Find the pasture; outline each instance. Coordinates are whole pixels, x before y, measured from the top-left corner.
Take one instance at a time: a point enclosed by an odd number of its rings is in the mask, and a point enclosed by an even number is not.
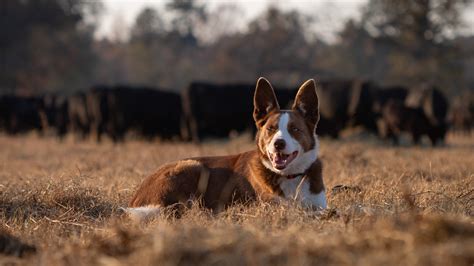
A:
[[[200,145],[186,143],[129,141],[119,144],[106,141],[100,144],[90,141],[76,142],[70,138],[61,142],[53,138],[40,138],[33,134],[23,136],[0,136],[0,220],[1,230],[35,246],[38,252],[20,257],[0,255],[0,264],[85,265],[277,265],[474,265],[474,137],[448,135],[446,146],[436,148],[421,146],[390,147],[376,141],[338,140],[321,139],[321,155],[324,163],[323,174],[328,192],[329,209],[320,215],[295,206],[256,203],[244,206],[235,206],[215,215],[201,208],[197,202],[178,219],[171,212],[145,224],[137,224],[121,214],[119,207],[124,207],[141,180],[164,163],[185,157],[231,154],[255,148],[254,144],[243,136],[229,141],[206,142]],[[346,190],[331,192],[331,188],[340,184],[351,186]]]

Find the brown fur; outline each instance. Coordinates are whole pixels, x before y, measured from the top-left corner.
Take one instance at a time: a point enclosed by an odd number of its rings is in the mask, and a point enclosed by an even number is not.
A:
[[[193,197],[201,199],[204,207],[216,210],[220,210],[234,202],[245,202],[259,198],[265,201],[277,200],[277,196],[282,196],[283,194],[277,182],[282,176],[272,172],[262,165],[258,152],[252,151],[232,156],[206,157],[182,160],[162,166],[156,173],[145,179],[131,200],[129,206],[134,207],[152,205],[167,206],[186,201]],[[308,170],[305,175],[310,181],[310,190],[314,193],[318,193],[325,189],[322,177],[322,162],[318,159]]]
[[[298,112],[293,112],[289,114],[290,116],[290,122],[288,126],[288,130],[290,134],[294,138],[300,143],[303,148],[305,152],[309,150],[314,148],[315,143],[315,139],[313,137],[309,138],[306,136],[313,136],[315,128],[315,124],[311,122],[305,122],[304,117]],[[298,131],[292,130],[292,129],[297,127]]]
[[[322,176],[322,163],[320,159],[317,159],[306,172],[305,177],[309,179],[310,181],[310,191],[313,193],[317,194],[324,190],[325,188]]]

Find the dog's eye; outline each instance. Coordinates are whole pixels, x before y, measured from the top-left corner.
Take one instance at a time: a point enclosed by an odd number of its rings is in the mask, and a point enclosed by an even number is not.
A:
[[[292,127],[290,128],[292,132],[300,132],[301,130],[299,128],[295,127]]]
[[[273,126],[268,126],[267,129],[267,131],[272,132],[273,132],[277,129]]]

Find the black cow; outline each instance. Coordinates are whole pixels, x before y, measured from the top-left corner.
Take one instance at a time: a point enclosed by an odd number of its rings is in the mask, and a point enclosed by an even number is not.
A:
[[[422,109],[425,115],[430,123],[430,135],[435,139],[434,142],[444,142],[445,137],[448,127],[447,115],[448,111],[449,105],[448,101],[445,95],[436,87],[423,85],[423,86],[412,89],[408,95],[405,101],[405,105],[409,107]]]
[[[88,135],[90,131],[91,126],[90,125],[90,116],[88,112],[87,104],[86,99],[86,94],[83,92],[78,92],[68,97],[68,114],[70,125],[70,131],[80,137],[81,139],[85,139]]]
[[[199,141],[206,138],[224,138],[229,136],[233,132],[241,133],[247,131],[255,132],[255,128],[252,116],[253,108],[253,96],[255,88],[255,84],[251,83],[229,84],[216,84],[204,82],[193,82],[182,92],[182,96],[185,128],[184,132],[188,140]],[[292,88],[276,88],[275,92],[281,108],[288,108],[296,93],[296,89]]]
[[[383,109],[386,104],[391,101],[398,102],[404,102],[409,92],[408,88],[401,86],[389,86],[387,87],[377,87],[371,91],[370,99],[371,103],[369,104],[372,111],[371,119],[372,119],[376,126],[376,132],[379,137],[386,138],[386,134],[387,127],[384,120],[383,113]]]
[[[420,135],[428,135],[433,145],[440,141],[444,141],[448,126],[447,119],[448,102],[446,98],[440,90],[434,87],[426,86],[422,86],[409,89],[402,87],[397,87],[383,88],[376,91],[375,94],[373,107],[374,113],[381,115],[377,116],[382,119],[378,121],[380,134],[383,137],[395,134],[397,139],[399,132],[404,131],[411,132],[415,142],[418,142]],[[412,118],[407,117],[412,115]]]
[[[373,91],[372,101],[372,110],[376,113],[381,114],[383,106],[389,101],[399,101],[404,102],[409,92],[409,89],[405,87],[401,86],[391,86],[387,87],[380,87],[376,90]]]
[[[382,135],[387,138],[391,138],[395,145],[399,145],[399,137],[402,132],[407,132],[411,134],[414,143],[418,144],[423,135],[427,135],[430,139],[433,145],[435,145],[439,134],[436,131],[423,110],[424,109],[406,106],[404,102],[396,99],[389,99],[384,105],[382,109],[383,126]]]
[[[37,97],[27,97],[12,95],[4,95],[0,97],[0,127],[9,134],[23,133],[32,130],[37,130],[41,132],[42,128],[41,117],[40,118],[39,108],[41,104],[41,99]]]
[[[452,129],[455,133],[468,134],[470,133],[472,125],[473,118],[472,115],[467,107],[467,106],[455,103],[454,104],[449,113],[448,118],[449,123]]]
[[[378,88],[375,84],[369,81],[361,80],[354,80],[351,88],[352,92],[350,96],[350,100],[348,108],[348,114],[350,117],[349,126],[362,126],[371,133],[378,134],[377,122],[378,113],[374,111],[374,102],[377,96]]]
[[[67,132],[67,128],[69,124],[68,105],[68,98],[62,95],[52,94],[47,94],[41,97],[40,114],[42,118],[43,124],[43,129],[52,128],[58,137],[63,138]]]
[[[102,116],[98,126],[99,130],[104,129],[114,141],[122,141],[127,131],[134,131],[148,139],[158,136],[164,139],[180,138],[181,130],[182,108],[179,94],[167,91],[163,91],[149,88],[134,88],[122,86],[108,89],[104,88],[96,94],[98,98],[96,102],[100,103],[100,107]]]
[[[454,132],[459,133],[465,134],[469,134],[474,126],[474,93],[467,91],[456,97],[452,102],[452,106],[448,116],[448,121]]]
[[[107,125],[109,122],[109,110],[110,106],[109,101],[114,99],[113,97],[108,95],[113,91],[113,89],[105,86],[96,86],[86,93],[86,108],[89,121],[90,130],[91,134],[95,135],[96,140],[100,143],[101,138],[104,133],[113,133],[114,129],[111,125],[109,130],[107,129]],[[112,136],[113,134],[109,134]]]
[[[349,109],[348,109],[352,92],[352,80],[333,80],[331,81],[320,81],[317,85],[317,91],[319,100],[320,116],[320,120],[318,124],[317,133],[322,136],[328,135],[336,139],[339,135],[340,131],[344,129],[349,120]]]
[[[370,82],[359,80],[327,80],[318,82],[317,86],[320,108],[320,121],[317,130],[318,135],[328,135],[334,138],[338,137],[340,133],[345,127],[350,126],[362,125],[371,131],[375,131],[376,127],[374,115],[371,108],[373,100],[373,95],[374,85]]]
[[[248,84],[216,84],[201,82],[193,82],[182,93],[183,110],[185,123],[188,134],[187,138],[197,141],[210,137],[217,137],[219,138],[228,137],[230,132],[234,131],[241,132],[252,128],[252,102],[254,89],[254,85]]]

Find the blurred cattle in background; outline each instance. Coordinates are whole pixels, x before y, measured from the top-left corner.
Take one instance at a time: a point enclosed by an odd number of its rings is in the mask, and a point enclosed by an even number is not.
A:
[[[80,91],[72,95],[68,98],[68,107],[69,127],[70,131],[82,140],[86,139],[90,132],[90,116],[88,112],[86,96],[85,92]]]
[[[437,135],[430,122],[421,108],[415,108],[406,106],[403,101],[401,101],[394,99],[389,99],[382,108],[382,118],[384,122],[384,128],[381,134],[383,137],[391,139],[395,145],[399,145],[399,138],[402,132],[408,132],[412,137],[414,143],[416,144],[420,143],[420,140],[423,135],[427,135],[430,139],[433,145],[436,143]]]
[[[361,126],[367,131],[378,135],[384,138],[391,138],[396,143],[401,132],[408,132],[413,136],[414,142],[418,143],[421,135],[427,135],[433,144],[444,141],[448,125],[447,117],[448,103],[447,99],[441,91],[435,87],[423,86],[408,89],[402,86],[380,87],[369,81],[356,80],[328,80],[319,82],[318,93],[320,100],[320,109],[321,119],[317,131],[318,135],[328,135],[336,139],[342,130],[351,126]]]
[[[228,137],[232,131],[241,132],[251,129],[252,125],[252,101],[254,86],[253,84],[216,84],[201,82],[192,82],[182,93],[182,101],[184,117],[185,130],[187,139],[197,142],[205,138],[219,137],[221,138]]]
[[[38,111],[41,104],[41,98],[37,97],[30,97],[11,95],[0,96],[0,128],[9,134],[25,133],[31,130],[36,130],[41,132],[42,128],[42,124],[40,115]]]
[[[327,135],[337,139],[341,131],[349,126],[355,126],[359,125],[363,126],[370,131],[375,132],[376,128],[374,113],[372,111],[372,93],[374,86],[371,82],[354,79],[355,80],[331,80],[319,81],[317,84],[317,91],[319,99],[320,117],[320,121],[317,128],[317,134],[323,136]]]
[[[402,132],[406,132],[412,135],[414,143],[419,143],[421,136],[425,135],[428,136],[432,144],[435,145],[440,142],[444,142],[445,137],[448,127],[447,112],[449,105],[446,96],[438,89],[434,87],[425,85],[409,89],[398,87],[382,88],[376,91],[375,101],[373,107],[374,112],[377,113],[378,121],[379,135],[384,138],[391,138],[395,144],[398,144],[398,138]]]
[[[452,129],[455,133],[466,134],[470,134],[474,126],[474,92],[466,91],[457,96],[456,96],[452,102],[451,108],[449,112],[448,119]]]
[[[447,117],[449,106],[448,100],[442,91],[433,86],[423,85],[411,89],[405,101],[405,106],[413,108],[420,108],[423,112],[429,122],[429,133],[430,139],[433,145],[439,142],[444,142],[448,127],[448,122]]]
[[[125,86],[95,86],[88,91],[76,93],[69,98],[69,110],[70,128],[72,132],[79,135],[83,139],[89,136],[93,136],[99,143],[102,139],[102,135],[107,135],[115,142],[123,141],[127,133],[133,133],[138,136],[147,139],[151,139],[155,137],[159,137],[163,139],[180,139],[182,115],[181,100],[179,94],[173,92],[148,88]]]
[[[125,86],[96,86],[87,91],[79,91],[66,98],[55,95],[47,95],[43,97],[39,109],[39,117],[44,117],[45,123],[39,123],[55,129],[58,136],[62,137],[68,130],[79,139],[84,140],[91,136],[100,143],[103,135],[107,135],[114,141],[123,141],[125,136],[129,132],[134,132],[137,136],[149,139],[156,137],[167,139],[179,139],[181,134],[181,123],[182,117],[181,98],[177,93],[149,88],[144,88]]]
[[[379,87],[371,92],[372,110],[374,113],[381,114],[383,106],[387,104],[387,102],[392,101],[399,101],[404,102],[409,92],[408,88],[401,86],[390,86],[388,87]]]
[[[93,108],[100,111],[101,117],[94,117],[93,120],[98,121],[98,126],[99,130],[104,130],[115,141],[123,141],[126,133],[132,131],[147,139],[151,139],[158,136],[163,139],[179,139],[181,134],[182,109],[180,95],[173,92],[148,88],[136,88],[121,86],[107,89],[102,88],[92,93],[96,96],[95,103],[100,105]]]
[[[182,93],[182,97],[184,117],[184,134],[188,140],[192,140],[198,142],[206,138],[224,138],[233,133],[241,133],[246,131],[255,132],[254,121],[252,116],[253,110],[253,96],[255,88],[255,83],[229,84],[218,84],[202,82],[192,82]],[[275,92],[281,108],[287,108],[291,104],[291,100],[296,94],[296,88],[282,88],[276,87]]]
[[[385,119],[384,116],[384,107],[390,102],[400,102],[404,103],[409,91],[408,89],[402,86],[389,86],[387,87],[377,87],[373,89],[370,93],[370,107],[372,111],[372,118],[376,125],[376,129],[375,131],[378,136],[382,138],[389,138],[389,135],[387,131],[388,125],[392,122],[388,121],[385,121],[387,113],[387,109],[385,112]]]
[[[69,121],[68,106],[69,101],[67,97],[63,95],[53,94],[46,94],[41,97],[41,102],[39,108],[39,114],[41,118],[43,131],[47,131],[48,130],[62,139],[66,134],[68,130]]]
[[[95,138],[97,142],[100,142],[104,133],[111,135],[111,131],[107,129],[110,117],[109,116],[109,111],[110,107],[109,100],[109,93],[114,89],[106,86],[96,86],[86,93],[85,98],[85,107],[88,119],[90,134]],[[113,138],[115,142],[119,139]]]
[[[349,80],[342,80],[340,81],[321,81],[317,83],[317,93],[319,98],[320,118],[316,131],[320,136],[328,135],[334,138],[339,137],[339,133],[345,128],[346,124],[349,120],[350,116],[348,108],[352,97],[353,89],[353,82]]]
[[[156,137],[167,140],[173,139],[199,142],[211,138],[226,138],[235,133],[249,132],[256,133],[252,116],[254,83],[223,84],[200,82],[193,82],[179,94],[165,90],[144,87],[122,86],[96,86],[87,91],[76,92],[68,97],[54,94],[47,94],[40,97],[24,97],[5,95],[0,98],[0,128],[11,134],[37,129],[40,133],[53,132],[61,138],[69,131],[81,140],[92,136],[99,143],[105,135],[115,142],[123,141],[128,134],[149,140]],[[342,130],[359,125],[369,132],[397,143],[400,135],[404,132],[411,134],[415,143],[419,143],[421,136],[428,136],[434,145],[444,139],[450,122],[454,129],[468,130],[472,127],[473,107],[472,95],[459,97],[455,102],[447,118],[448,100],[440,90],[434,87],[422,86],[409,89],[401,86],[380,87],[369,81],[354,79],[341,79],[318,81],[317,90],[320,100],[320,122],[317,129],[317,135],[338,138]],[[286,109],[290,108],[297,89],[276,87],[275,91],[281,108]]]

